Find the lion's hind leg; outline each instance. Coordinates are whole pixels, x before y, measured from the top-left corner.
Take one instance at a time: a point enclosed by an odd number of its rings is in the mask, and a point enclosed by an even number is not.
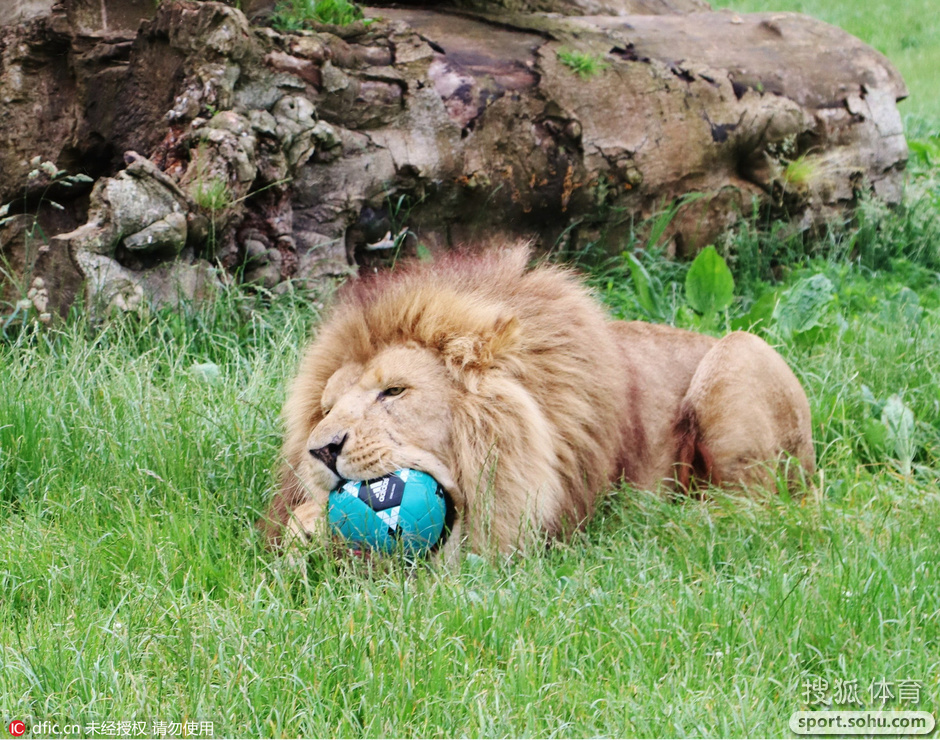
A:
[[[814,472],[815,462],[809,405],[802,386],[780,355],[758,336],[744,332],[733,332],[722,339],[702,358],[681,404],[675,428],[677,447],[675,480],[678,488],[688,492],[697,483],[735,487],[756,485],[771,487],[781,465],[788,465],[786,472],[789,487],[794,489],[799,479]],[[793,457],[799,464],[790,463]]]

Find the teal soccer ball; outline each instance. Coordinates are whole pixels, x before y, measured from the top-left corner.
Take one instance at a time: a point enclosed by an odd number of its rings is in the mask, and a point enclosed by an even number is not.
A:
[[[365,548],[385,554],[400,552],[410,556],[419,556],[428,552],[440,539],[444,531],[447,509],[444,490],[433,477],[426,473],[411,469],[401,469],[389,475],[366,481],[348,481],[330,493],[328,510],[330,529],[352,546]]]

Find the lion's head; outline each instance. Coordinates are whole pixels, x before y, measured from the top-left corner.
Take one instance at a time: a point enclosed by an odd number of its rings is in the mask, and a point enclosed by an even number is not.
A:
[[[353,362],[343,365],[328,380],[321,396],[321,419],[311,431],[305,445],[311,456],[307,463],[310,479],[329,491],[342,480],[364,480],[381,476],[403,467],[420,469],[431,474],[447,489],[455,488],[451,472],[451,410],[457,393],[457,385],[435,352],[414,344],[386,347],[365,363]]]
[[[321,501],[341,479],[369,479],[405,466],[427,471],[446,488],[453,508],[454,530],[480,550],[492,544],[504,550],[512,549],[528,531],[553,535],[579,525],[593,511],[595,494],[612,476],[620,443],[618,413],[625,391],[616,342],[604,313],[569,271],[549,266],[527,271],[528,250],[517,249],[471,257],[453,256],[428,265],[422,263],[347,284],[304,357],[285,406],[286,427],[282,491],[273,504],[269,534],[273,538],[298,504]]]

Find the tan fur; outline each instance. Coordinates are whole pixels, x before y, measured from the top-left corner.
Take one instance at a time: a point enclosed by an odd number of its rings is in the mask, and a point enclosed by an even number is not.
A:
[[[347,285],[304,356],[285,405],[286,433],[281,487],[263,524],[270,544],[277,547],[285,526],[296,534],[323,533],[327,496],[340,478],[309,451],[343,442],[334,467],[343,478],[366,479],[408,466],[428,471],[448,489],[456,519],[446,548],[452,550],[466,540],[475,551],[516,549],[530,535],[558,537],[581,525],[594,510],[598,495],[622,477],[642,489],[665,483],[687,489],[698,478],[729,485],[766,484],[777,462],[792,455],[810,475],[815,467],[808,404],[799,382],[776,352],[755,335],[737,332],[720,340],[664,326],[611,321],[570,271],[548,265],[527,270],[528,250],[519,248],[473,256],[454,256],[430,264],[420,263]]]

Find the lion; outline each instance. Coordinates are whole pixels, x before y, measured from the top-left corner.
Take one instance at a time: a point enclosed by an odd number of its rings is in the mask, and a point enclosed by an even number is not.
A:
[[[545,263],[530,269],[530,250],[519,247],[474,254],[454,254],[348,282],[339,292],[331,312],[303,356],[283,409],[286,425],[280,486],[262,523],[269,546],[279,550],[286,541],[326,535],[328,494],[343,481],[372,479],[404,467],[424,470],[446,490],[449,532],[440,551],[447,556],[465,543],[475,552],[515,552],[530,534],[544,540],[564,537],[587,522],[602,495],[622,480],[638,488],[691,492],[702,486],[771,487],[782,478],[792,487],[815,470],[809,402],[798,380],[778,353],[753,333],[734,332],[720,339],[667,326],[612,320],[572,270]]]

